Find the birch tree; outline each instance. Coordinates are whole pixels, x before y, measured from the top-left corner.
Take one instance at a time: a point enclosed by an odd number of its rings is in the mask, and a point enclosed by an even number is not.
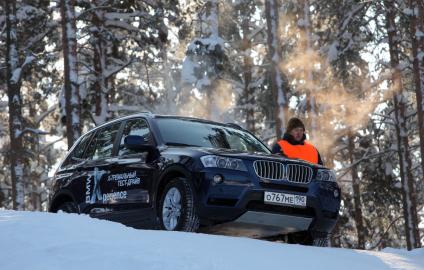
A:
[[[61,0],[60,3],[61,18],[62,34],[63,56],[64,62],[64,83],[62,96],[64,100],[63,104],[65,108],[66,134],[68,144],[68,148],[71,148],[74,142],[78,139],[81,134],[80,113],[80,100],[78,80],[77,53],[76,24],[75,13],[74,8],[75,4],[75,0]]]
[[[208,0],[199,13],[195,36],[187,47],[186,55],[183,61],[181,77],[182,75],[183,93],[187,95],[185,105],[197,107],[200,115],[209,119],[218,120],[222,120],[222,113],[218,105],[217,98],[217,90],[225,90],[219,86],[222,83],[221,76],[224,75],[224,71],[228,66],[228,60],[225,52],[224,41],[220,36],[219,21],[219,0]],[[199,98],[193,98],[189,96],[195,93],[200,93]],[[191,110],[181,110],[185,114],[192,114]],[[220,94],[230,95],[224,91]],[[188,96],[190,101],[187,100]]]

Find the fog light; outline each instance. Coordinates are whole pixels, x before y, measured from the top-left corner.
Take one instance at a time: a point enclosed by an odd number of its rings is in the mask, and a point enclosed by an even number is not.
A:
[[[215,175],[213,178],[214,183],[218,184],[223,182],[223,177],[220,175]]]
[[[340,197],[338,196],[340,195],[338,190],[336,189],[335,188],[333,195],[334,193],[334,197],[336,198]]]

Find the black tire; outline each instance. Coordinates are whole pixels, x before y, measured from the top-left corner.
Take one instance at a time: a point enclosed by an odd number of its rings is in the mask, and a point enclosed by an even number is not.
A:
[[[61,212],[60,211],[67,213],[79,213],[78,208],[75,203],[71,202],[64,202],[57,208],[57,212]]]
[[[311,245],[313,244],[313,240],[311,234],[307,231],[302,231],[300,232],[292,233],[288,234],[288,239],[287,243],[292,244]]]
[[[288,235],[288,243],[294,244],[298,244],[312,246],[325,247],[329,246],[329,234],[324,232],[305,231],[303,232],[292,233]]]
[[[328,247],[330,242],[330,234],[326,232],[322,232],[312,231],[310,233],[312,240],[312,246],[323,247]]]
[[[329,245],[329,238],[327,237],[323,237],[325,238],[314,238],[313,242],[313,246],[322,247],[328,247]]]
[[[159,222],[160,229],[165,230],[179,231],[190,232],[195,232],[198,230],[200,222],[194,206],[194,196],[193,187],[187,179],[183,178],[177,178],[172,180],[166,185],[164,190],[161,195],[160,199],[158,212]],[[180,203],[180,214],[176,224],[175,228],[171,229],[167,228],[164,222],[164,210],[165,198],[169,191],[174,188],[179,191],[181,200]]]

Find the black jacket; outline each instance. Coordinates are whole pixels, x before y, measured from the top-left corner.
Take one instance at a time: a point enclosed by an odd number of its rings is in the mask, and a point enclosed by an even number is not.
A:
[[[306,140],[306,135],[304,134],[302,139],[300,140],[302,141],[296,141],[293,137],[293,136],[287,133],[285,133],[283,137],[283,140],[285,140],[288,142],[292,145],[303,145],[305,140]],[[272,149],[272,153],[277,154],[281,154],[285,156],[286,156],[278,143],[277,142],[273,145]],[[320,154],[317,149],[318,157],[318,163],[319,165],[323,165],[323,162],[321,158]]]

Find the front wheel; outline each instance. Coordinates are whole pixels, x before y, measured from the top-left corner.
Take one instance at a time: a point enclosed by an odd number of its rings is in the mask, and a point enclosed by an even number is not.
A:
[[[292,233],[288,235],[288,243],[305,245],[323,247],[328,247],[329,245],[329,239],[330,235],[328,233],[322,232],[308,231],[304,231],[302,232]]]
[[[193,189],[189,181],[184,178],[177,178],[170,181],[166,186],[160,200],[159,211],[160,229],[171,231],[176,231],[195,232],[199,227],[199,220],[194,205],[194,200]]]
[[[58,207],[57,212],[72,213],[79,213],[78,208],[75,203],[71,202],[64,202]]]

